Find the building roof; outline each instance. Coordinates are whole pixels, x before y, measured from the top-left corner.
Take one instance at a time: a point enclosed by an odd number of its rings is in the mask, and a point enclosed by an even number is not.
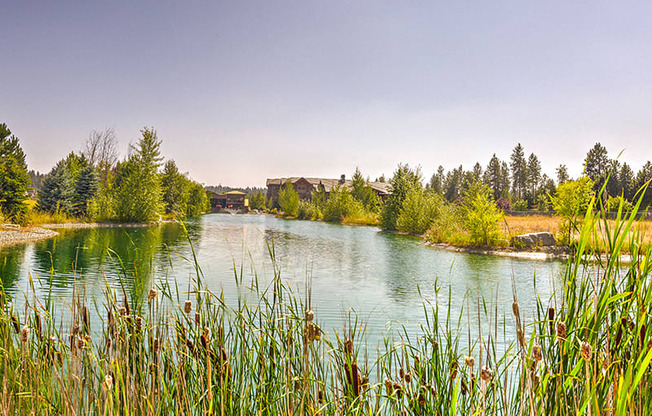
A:
[[[298,177],[290,177],[288,178],[268,178],[266,181],[266,185],[283,185],[289,182],[293,184],[303,179],[309,182],[315,189],[319,189],[320,186],[323,186],[325,191],[329,192],[334,188],[338,186],[343,186],[348,188],[352,188],[352,181],[347,178],[342,185],[341,179],[320,178]],[[371,187],[374,190],[382,194],[388,194],[390,186],[388,183],[380,182],[367,182],[367,185]]]

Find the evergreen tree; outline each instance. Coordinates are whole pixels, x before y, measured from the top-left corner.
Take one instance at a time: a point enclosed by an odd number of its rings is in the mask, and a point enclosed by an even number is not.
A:
[[[367,181],[365,181],[359,169],[357,167],[352,177],[352,195],[357,201],[361,202],[365,210],[371,212],[376,212],[379,204],[378,199],[374,191],[368,186]]]
[[[438,194],[443,195],[444,184],[445,176],[445,172],[444,167],[440,165],[438,168],[436,173],[432,175],[429,185],[429,188]]]
[[[186,192],[185,203],[186,209],[184,214],[188,217],[193,217],[209,210],[210,208],[208,197],[205,190],[201,184],[193,181],[188,181],[189,183],[185,186]]]
[[[399,164],[399,165],[393,176],[390,180],[391,192],[382,210],[380,219],[381,227],[386,230],[396,230],[397,221],[405,199],[409,191],[413,189],[422,189],[422,176],[420,168],[412,169],[407,165]]]
[[[159,219],[162,208],[162,196],[159,169],[161,160],[160,151],[160,142],[154,129],[144,128],[141,132],[142,136],[136,145],[131,147],[131,156],[123,163],[119,164],[119,172],[116,178],[116,212],[118,220],[126,222],[152,222]]]
[[[6,124],[2,123],[0,126],[0,211],[7,216],[14,222],[22,222],[27,211],[27,208],[24,202],[26,199],[26,193],[30,184],[24,152],[19,144],[18,138],[12,135]]]
[[[556,168],[557,180],[558,184],[562,184],[570,179],[566,165],[562,164],[561,163],[557,169]]]
[[[649,160],[646,163],[637,174],[636,179],[636,184],[635,191],[637,192],[642,189],[647,183],[648,187],[643,197],[641,204],[644,208],[652,205],[652,189],[649,188],[652,186],[649,182],[652,181],[652,164]]]
[[[75,186],[68,169],[66,165],[66,159],[59,161],[55,166],[44,178],[42,183],[42,187],[38,194],[37,203],[38,209],[44,212],[53,213],[60,212],[68,215],[72,215],[75,196]]]
[[[538,201],[538,190],[541,180],[541,165],[539,160],[537,156],[533,153],[531,153],[528,159],[527,166],[527,182],[529,191],[534,202]]]
[[[484,174],[484,183],[489,186],[493,193],[494,200],[498,200],[502,196],[501,165],[500,161],[494,153],[488,164]]]
[[[516,197],[520,200],[523,198],[526,187],[527,179],[527,165],[524,154],[524,150],[521,144],[519,142],[513,150],[510,160],[510,165],[512,174],[513,190]]]
[[[636,192],[636,187],[634,173],[631,168],[627,163],[623,163],[619,175],[620,179],[621,191],[625,199],[629,201],[633,201],[634,195]]]
[[[447,173],[446,178],[444,184],[444,196],[448,201],[453,202],[460,198],[462,194],[463,188],[464,178],[464,174],[463,167],[460,165],[459,167]]]
[[[174,160],[168,160],[165,164],[161,178],[162,198],[166,215],[167,214],[172,214],[183,215],[185,208],[184,194],[185,192],[186,179],[179,171]]]
[[[594,182],[594,190],[599,191],[604,183],[607,177],[609,165],[609,160],[606,148],[599,143],[597,143],[588,152],[584,162],[585,174]]]
[[[280,208],[286,216],[296,217],[298,213],[299,205],[299,196],[297,192],[290,181],[287,181],[286,183],[279,192],[278,203]]]
[[[88,209],[89,202],[96,196],[99,190],[100,183],[99,180],[99,176],[96,170],[92,165],[89,164],[80,170],[75,187],[73,213],[79,217],[86,216]]]

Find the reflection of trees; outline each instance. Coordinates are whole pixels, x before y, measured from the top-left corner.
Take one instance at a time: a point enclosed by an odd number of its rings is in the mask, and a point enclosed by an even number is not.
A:
[[[397,303],[408,301],[415,298],[418,293],[417,285],[414,279],[411,278],[415,273],[419,266],[419,259],[415,250],[415,242],[413,238],[389,233],[378,233],[378,236],[384,246],[382,255],[378,257],[386,262],[384,268],[388,271],[384,274],[388,291],[387,296]]]
[[[3,290],[10,293],[20,274],[21,265],[24,261],[25,245],[19,245],[17,246],[7,247],[2,249],[0,253],[0,280]]]
[[[92,277],[99,279],[103,277],[102,273],[117,286],[123,286],[132,302],[139,302],[146,296],[150,286],[155,260],[165,246],[181,246],[186,237],[182,229],[178,224],[164,224],[156,227],[84,229],[64,232],[58,237],[36,243],[34,261],[38,274],[48,276],[53,288],[66,289],[71,287],[75,278],[88,279]]]

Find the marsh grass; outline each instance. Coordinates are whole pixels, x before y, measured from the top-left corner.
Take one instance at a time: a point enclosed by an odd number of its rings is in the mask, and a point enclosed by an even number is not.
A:
[[[90,305],[81,286],[75,286],[68,319],[59,318],[53,307],[37,297],[33,279],[20,311],[3,290],[0,300],[0,413],[5,414],[109,414],[322,415],[599,415],[644,415],[652,413],[652,349],[649,333],[652,300],[650,279],[651,253],[641,245],[632,216],[609,223],[589,210],[563,275],[563,284],[550,299],[539,299],[536,293],[514,294],[513,315],[500,317],[495,299],[467,300],[467,306],[455,317],[451,311],[452,288],[436,290],[440,302],[423,302],[424,321],[416,336],[404,328],[375,346],[365,345],[365,324],[351,313],[343,329],[327,330],[320,328],[319,310],[313,310],[310,283],[301,294],[284,284],[272,244],[268,246],[274,274],[269,285],[243,284],[241,271],[234,267],[234,275],[241,294],[233,304],[205,286],[200,265],[194,260],[195,272],[185,293],[179,289],[180,282],[162,281],[140,300],[129,299],[124,290],[106,287],[102,305]],[[519,308],[518,296],[537,296],[535,320]],[[590,245],[605,247],[609,255],[591,259]],[[633,261],[623,265],[620,254],[623,245],[629,244]],[[506,331],[512,322],[516,333]],[[604,232],[595,231],[600,222]]]

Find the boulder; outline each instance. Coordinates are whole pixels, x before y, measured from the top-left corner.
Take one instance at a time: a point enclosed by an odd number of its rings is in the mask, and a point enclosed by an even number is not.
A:
[[[539,247],[554,246],[556,242],[554,237],[552,233],[546,232],[540,232],[538,233],[532,233],[521,235],[516,236],[512,238],[512,245],[518,247],[531,248],[535,247]]]

